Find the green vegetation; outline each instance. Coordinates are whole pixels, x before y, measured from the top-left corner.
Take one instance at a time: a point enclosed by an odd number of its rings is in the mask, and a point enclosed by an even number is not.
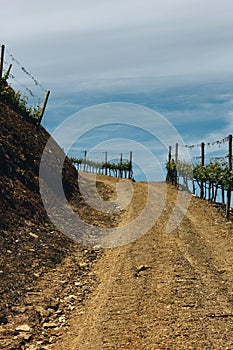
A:
[[[185,188],[190,189],[188,184],[190,181],[193,185],[193,193],[195,193],[195,182],[201,189],[201,186],[204,190],[204,198],[214,202],[216,201],[218,189],[222,190],[222,201],[224,205],[224,191],[229,190],[233,191],[233,171],[228,169],[228,165],[224,162],[211,162],[204,166],[200,164],[196,164],[188,163],[184,161],[178,161],[175,165],[177,172],[177,176],[179,184],[182,178]],[[171,170],[174,168],[174,164],[168,162],[166,165],[167,170]]]
[[[76,166],[78,170],[82,170],[84,171],[96,173],[100,173],[108,175],[117,177],[132,178],[132,166],[130,161],[116,162],[117,163],[111,162],[101,162],[90,160],[84,158],[80,158],[70,157],[71,162]]]
[[[33,107],[31,107],[27,105],[28,99],[26,96],[22,96],[21,92],[17,91],[14,90],[7,82],[5,76],[0,82],[0,97],[1,99],[12,107],[14,107],[21,111],[23,113],[34,119],[39,120],[41,115],[41,110],[39,106]]]
[[[229,170],[227,164],[225,163],[220,163],[214,162],[216,163],[211,163],[205,166],[197,165],[194,167],[193,171],[193,175],[196,180],[204,181],[205,182],[212,183],[223,186],[225,190],[229,189],[233,190],[233,172]]]

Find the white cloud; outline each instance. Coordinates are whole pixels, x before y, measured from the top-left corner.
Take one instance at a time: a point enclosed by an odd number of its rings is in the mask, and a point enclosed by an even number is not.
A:
[[[227,87],[224,93],[227,101],[221,105],[222,109],[214,103],[220,96],[208,86],[201,90],[203,94],[202,99],[194,91],[174,93],[179,87],[188,83],[189,86],[206,81],[226,82],[233,80],[233,48],[232,41],[233,23],[232,18],[233,4],[231,0],[149,0],[100,0],[68,0],[64,2],[51,0],[37,2],[29,0],[0,0],[1,6],[0,39],[20,62],[47,88],[52,90],[47,111],[52,112],[53,123],[58,122],[72,110],[74,112],[94,101],[93,96],[104,102],[104,96],[110,100],[111,94],[130,93],[139,96],[140,92],[145,93],[145,105],[154,98],[153,109],[160,103],[164,109],[170,105],[165,115],[175,126],[188,143],[199,142],[204,135],[206,141],[224,136],[232,130],[231,116],[232,98]],[[209,130],[202,130],[203,121],[209,124]],[[188,128],[196,123],[196,130]],[[224,124],[219,126],[222,117]],[[82,93],[83,100],[78,97]],[[73,98],[76,92],[77,100]],[[179,103],[174,103],[177,97]],[[213,102],[209,101],[212,95]]]
[[[34,2],[27,0],[23,0],[11,2],[2,0],[1,13],[1,28],[2,38],[18,59],[22,62],[35,74],[48,84],[64,84],[67,89],[69,80],[76,84],[81,80],[102,79],[118,79],[118,78],[185,75],[196,76],[233,73],[232,64],[233,51],[231,34],[233,29],[232,15],[233,9],[233,2],[226,0],[221,2],[214,0],[208,0],[204,2],[199,0],[173,0],[159,1],[149,0],[103,1],[85,0],[60,2],[53,0]]]

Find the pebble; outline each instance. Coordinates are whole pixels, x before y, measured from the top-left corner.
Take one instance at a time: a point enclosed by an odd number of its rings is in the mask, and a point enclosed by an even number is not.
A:
[[[140,265],[136,268],[137,272],[139,272],[144,271],[151,268],[150,266],[144,265]]]
[[[12,311],[18,314],[25,313],[26,309],[26,307],[22,306],[13,306],[12,309]]]
[[[31,232],[29,232],[29,235],[32,237],[37,239],[38,237],[39,236]]]
[[[21,325],[15,328],[16,331],[23,332],[30,332],[31,329],[29,325],[25,324],[26,325]]]
[[[47,329],[50,328],[56,328],[57,326],[58,325],[52,322],[47,322],[49,323],[44,323],[43,326],[43,328]]]

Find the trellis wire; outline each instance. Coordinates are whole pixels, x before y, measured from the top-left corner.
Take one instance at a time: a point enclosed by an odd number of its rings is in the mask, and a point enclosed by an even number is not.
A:
[[[15,62],[26,75],[31,78],[31,79],[34,83],[35,85],[41,89],[41,91],[46,92],[46,90],[36,79],[27,69],[23,66],[22,65],[13,55],[7,48],[6,51],[9,55],[11,58],[12,62]]]
[[[19,62],[7,48],[5,48],[5,51],[7,55],[7,58],[4,58],[4,62],[5,66],[8,66],[8,68],[3,67],[3,71],[6,75],[10,66],[11,69],[12,65],[14,70],[13,62],[14,63],[19,67],[18,76],[20,71],[24,74],[29,78],[30,78],[34,86],[40,90],[43,94],[47,91],[30,72]],[[42,102],[42,98],[37,95],[34,91],[23,83],[16,77],[17,73],[15,73],[9,72],[8,77],[12,82],[10,82],[14,85],[19,86],[20,90],[24,90],[24,97],[29,98],[29,97],[33,99],[34,101],[34,105],[39,106]]]
[[[1,82],[3,82],[3,87],[2,94],[3,98],[11,104],[12,108],[21,108],[23,113],[37,118],[37,122],[38,126],[41,123],[48,99],[50,92],[45,90],[45,89],[29,71],[17,60],[9,50],[5,48],[5,45],[1,45],[1,61],[0,59],[1,66],[0,73],[1,71],[0,78]],[[23,73],[32,80],[33,84],[43,92],[47,92],[46,93],[43,103],[41,107],[42,99],[32,91],[33,90],[18,80],[15,75],[10,72],[14,62]],[[23,96],[21,91],[17,91],[7,82],[6,82],[9,78],[17,85],[22,87],[26,93]],[[5,52],[8,54],[8,60],[6,60],[4,56]],[[3,68],[4,64],[9,66],[8,69]],[[28,102],[31,105],[28,107]],[[30,101],[28,101],[30,95]],[[12,63],[8,63],[11,61]]]

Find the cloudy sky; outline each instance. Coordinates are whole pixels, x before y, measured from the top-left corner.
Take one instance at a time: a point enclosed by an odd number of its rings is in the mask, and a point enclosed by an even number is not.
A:
[[[5,69],[12,61],[10,54],[38,80],[45,89],[52,90],[43,124],[51,132],[67,118],[85,108],[98,104],[116,102],[134,103],[155,110],[166,118],[176,129],[186,144],[198,144],[202,141],[211,142],[222,139],[233,131],[233,2],[229,0],[162,0],[98,0],[37,1],[21,0],[0,0],[1,10],[0,35],[0,43],[7,46]],[[129,135],[156,153],[157,147],[149,137],[145,143],[145,135],[132,129]],[[27,76],[21,75],[20,66],[13,62],[12,74],[22,83],[32,89],[36,88]],[[81,142],[79,148],[93,146],[95,133],[92,129]],[[105,136],[109,134],[109,138],[114,138],[112,120],[109,120],[109,127],[105,127]],[[36,94],[43,98],[44,91],[37,88]],[[171,136],[165,128],[164,133],[167,137],[168,144]],[[118,126],[117,135],[125,138],[125,133],[121,133]],[[121,140],[122,150],[127,146]],[[226,146],[219,152],[226,153]],[[201,152],[197,146],[196,153]],[[98,129],[97,138],[100,144]],[[109,146],[113,151],[114,145]],[[212,153],[216,150],[210,149]]]

